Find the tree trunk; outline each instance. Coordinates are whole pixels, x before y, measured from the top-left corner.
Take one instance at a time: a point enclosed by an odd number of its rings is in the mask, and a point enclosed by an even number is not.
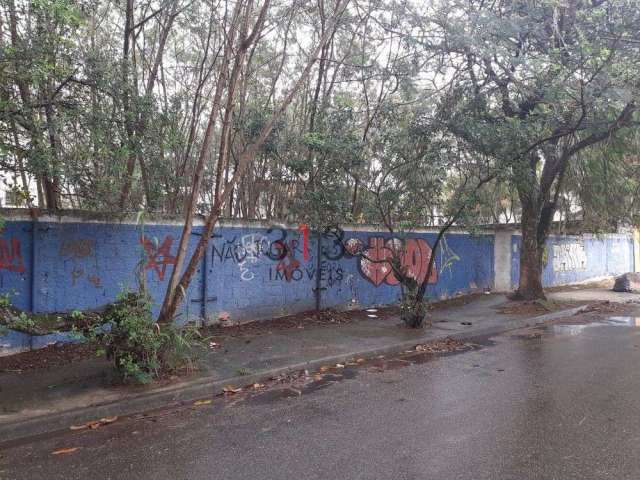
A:
[[[44,190],[44,195],[46,203],[46,208],[49,210],[59,210],[58,194],[56,182],[46,175],[43,176]]]
[[[263,4],[260,15],[249,38],[241,38],[242,43],[236,47],[236,38],[240,32],[240,24],[242,11],[246,6],[241,2],[237,2],[232,13],[217,84],[215,90],[210,114],[203,141],[193,175],[190,197],[185,209],[185,220],[173,270],[167,288],[158,321],[167,323],[171,321],[185,292],[175,293],[180,285],[183,289],[188,287],[196,265],[208,243],[208,234],[202,233],[207,236],[203,249],[198,246],[193,254],[186,271],[182,274],[182,267],[186,257],[202,181],[204,176],[205,164],[212,144],[215,125],[220,110],[223,90],[228,87],[228,69],[233,59],[232,72],[236,71],[243,59],[245,53],[263,26],[264,18],[269,5],[269,0]],[[214,216],[216,222],[220,212],[219,197],[215,197],[212,203],[212,209],[204,231],[213,231],[213,226],[209,230],[208,223]],[[234,50],[238,50],[234,58]],[[215,182],[220,182],[218,177]],[[220,196],[225,196],[224,191]]]
[[[522,239],[522,244],[520,256],[520,272],[519,285],[514,298],[525,300],[544,299],[545,295],[543,290],[542,283],[543,259],[546,240],[549,226],[548,222],[540,222],[541,213],[539,208],[535,205],[533,200],[525,200],[522,204],[522,217],[521,221]]]
[[[261,130],[254,142],[248,145],[238,160],[238,165],[228,183],[222,188],[219,196],[214,199],[211,211],[205,222],[205,227],[194,251],[183,273],[182,269],[190,236],[193,213],[191,209],[196,197],[192,196],[185,219],[178,255],[167,289],[160,314],[157,323],[167,323],[172,321],[179,305],[182,301],[196,269],[208,244],[222,210],[229,200],[232,191],[243,177],[246,170],[252,165],[258,152],[299,91],[306,80],[322,49],[329,39],[329,35],[325,33],[321,38],[300,75],[284,98],[281,105],[271,116]],[[270,3],[266,1],[262,7],[257,21],[251,33],[240,46],[245,49],[253,43],[264,25],[264,19]],[[333,20],[334,24],[345,10],[348,0],[343,3],[338,0]],[[197,194],[200,181],[195,177],[192,190]],[[211,134],[205,134],[205,144],[211,142]],[[230,46],[234,46],[235,34],[230,40]],[[202,174],[201,169],[197,167],[195,175]],[[208,149],[208,145],[202,153],[201,158]],[[240,56],[236,55],[236,60],[241,60]],[[214,122],[210,120],[211,127]]]
[[[124,116],[124,120],[126,139],[123,143],[127,150],[126,172],[121,189],[119,204],[120,211],[125,210],[129,197],[132,184],[132,179],[137,159],[135,151],[136,147],[134,137],[134,133],[133,122],[130,101],[130,56],[131,38],[134,25],[133,14],[134,16],[134,0],[126,0],[126,11],[124,31],[121,74],[123,87],[122,98],[122,112]]]

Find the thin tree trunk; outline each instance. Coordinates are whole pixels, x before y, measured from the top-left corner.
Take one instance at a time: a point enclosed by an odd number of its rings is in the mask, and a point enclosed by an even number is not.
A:
[[[135,169],[136,160],[134,130],[130,108],[130,61],[129,57],[134,23],[133,19],[134,9],[134,0],[126,0],[125,17],[125,23],[123,41],[122,70],[123,93],[122,98],[122,103],[126,136],[127,158],[125,176],[120,195],[119,206],[120,210],[124,210],[130,195],[133,174]]]
[[[185,259],[192,230],[192,226],[203,177],[205,164],[211,148],[216,120],[218,116],[223,91],[226,87],[229,64],[230,64],[238,28],[242,6],[242,2],[238,1],[235,6],[231,17],[228,34],[220,69],[220,74],[217,82],[212,105],[204,138],[199,154],[198,161],[194,170],[190,198],[186,206],[184,226],[177,252],[175,265],[170,278],[159,318],[159,321],[169,322],[173,319],[177,306],[174,300],[180,279],[182,267]]]
[[[182,259],[177,258],[158,321],[163,323],[167,323],[173,320],[178,307],[184,298],[187,289],[203,255],[220,215],[234,188],[243,177],[246,170],[253,162],[258,152],[306,80],[319,55],[329,38],[333,28],[329,28],[321,38],[300,76],[284,99],[279,109],[275,111],[269,120],[262,129],[256,140],[243,151],[238,160],[238,165],[231,179],[226,185],[220,196],[214,199],[212,209],[206,220],[205,227],[196,247],[184,272],[181,274],[182,266],[186,253],[190,236],[192,219],[187,215],[181,241],[181,247],[178,252]],[[259,17],[250,36],[243,44],[252,43],[262,28],[269,4],[268,0],[263,5]],[[336,5],[336,13],[334,23],[348,5],[348,0],[343,3],[339,0]]]

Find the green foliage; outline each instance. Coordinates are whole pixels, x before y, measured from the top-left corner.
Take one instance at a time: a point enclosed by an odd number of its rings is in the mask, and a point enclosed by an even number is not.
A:
[[[3,330],[10,329],[18,330],[27,333],[38,333],[40,325],[37,318],[32,315],[25,312],[21,312],[12,305],[12,297],[16,294],[13,292],[7,292],[0,295],[0,307],[2,318],[0,318],[4,323],[2,326]]]
[[[103,324],[92,331],[92,338],[100,345],[100,349],[113,363],[116,370],[125,382],[147,383],[179,368],[195,368],[194,357],[195,341],[198,335],[195,330],[187,329],[181,332],[169,324],[161,326],[153,321],[149,301],[143,294],[128,292],[121,295],[117,301],[106,309],[103,316]]]
[[[22,312],[15,316],[14,316],[8,321],[7,326],[12,329],[19,330],[25,332],[32,332],[36,329],[37,325],[36,321],[29,315],[26,312]]]
[[[628,157],[632,142],[608,142],[601,149],[576,156],[561,179],[558,171],[541,183],[544,165],[553,165],[561,150],[611,125],[621,106],[638,96],[638,1],[560,2],[556,0],[488,2],[458,0],[412,3],[384,0],[348,7],[323,55],[233,191],[223,216],[304,222],[317,229],[347,222],[388,224],[401,233],[423,225],[439,226],[464,205],[455,223],[467,225],[521,220],[521,199],[536,196],[542,186],[553,186],[533,202],[540,206],[560,188],[559,205],[565,218],[585,219],[589,229],[611,229],[629,221],[638,223],[640,204],[634,200],[640,176]],[[0,32],[0,164],[11,173],[7,186],[25,203],[46,207],[46,186],[60,197],[63,207],[102,210],[181,212],[189,195],[194,163],[201,148],[215,82],[223,76],[220,68],[228,13],[208,2],[134,2],[132,23],[136,27],[127,57],[122,50],[127,11],[107,1],[17,0],[0,5],[4,28]],[[231,179],[241,156],[265,126],[302,70],[309,51],[297,38],[317,39],[320,31],[318,6],[284,2],[268,10],[269,35],[260,35],[243,68],[232,118],[230,161],[221,174]],[[203,178],[197,213],[210,212],[218,162],[216,133]],[[499,173],[480,192],[468,187],[490,170]],[[122,205],[119,198],[126,180],[131,180],[131,192]],[[13,21],[18,35],[10,35]]]
[[[81,329],[76,326],[77,325],[72,325],[71,330],[67,331],[68,334],[71,339],[76,342],[83,342],[87,340],[87,338]]]
[[[636,130],[631,130],[602,144],[581,153],[568,169],[565,185],[566,195],[561,198],[560,208],[564,217],[569,220],[582,219],[581,229],[591,232],[601,232],[616,231],[620,226],[640,225],[640,198],[638,194],[640,187],[640,136]]]
[[[7,308],[11,306],[12,305],[11,298],[12,295],[9,293],[3,293],[5,294],[0,294],[0,308]]]

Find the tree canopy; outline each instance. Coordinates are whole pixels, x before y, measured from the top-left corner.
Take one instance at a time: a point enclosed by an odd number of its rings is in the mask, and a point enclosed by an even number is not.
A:
[[[640,87],[640,7],[635,0],[432,0],[427,2],[382,0],[8,0],[0,6],[0,164],[13,204],[39,208],[161,212],[184,215],[186,233],[195,214],[204,214],[214,226],[219,217],[301,221],[318,228],[348,222],[375,222],[394,232],[417,227],[520,221],[524,240],[519,293],[526,297],[542,296],[540,277],[544,244],[554,220],[581,220],[591,229],[604,230],[638,222],[637,104]]]

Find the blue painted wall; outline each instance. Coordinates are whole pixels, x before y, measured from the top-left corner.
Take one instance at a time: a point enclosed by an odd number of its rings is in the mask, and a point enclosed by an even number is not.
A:
[[[543,286],[549,287],[581,282],[600,277],[613,276],[634,270],[633,235],[617,234],[608,234],[601,236],[586,235],[580,236],[552,236],[547,240],[545,264],[543,272]],[[518,235],[513,235],[511,243],[512,249],[511,281],[514,288],[519,284],[519,267],[522,237]]]
[[[33,228],[31,222],[6,222],[0,237],[0,294],[10,294],[12,302],[17,307],[24,310],[30,310],[32,306],[33,257],[32,251]]]
[[[228,318],[233,321],[265,318],[313,309],[316,301],[315,292],[318,276],[323,308],[353,304],[365,306],[393,303],[399,298],[399,288],[384,264],[363,265],[363,260],[350,254],[336,243],[330,234],[322,238],[319,264],[317,237],[310,232],[306,254],[301,230],[274,228],[225,226],[218,229],[188,291],[177,321],[182,324],[188,318],[206,317],[210,321]],[[153,298],[157,312],[172,270],[181,230],[180,225],[158,224],[141,226],[128,223],[72,222],[68,221],[7,221],[0,237],[0,293],[9,293],[18,308],[40,312],[51,312],[98,308],[112,301],[123,289],[135,289],[142,277]],[[491,288],[494,282],[493,235],[473,235],[454,233],[446,236],[436,257],[437,280],[429,288],[429,294],[439,298]],[[434,232],[408,235],[406,243],[412,246],[406,258],[417,275],[425,274],[430,246],[436,238]],[[392,240],[389,234],[375,232],[345,231],[343,240],[349,245],[362,245],[371,257],[383,255]],[[202,228],[196,227],[190,247],[194,248]]]
[[[32,350],[38,350],[57,343],[76,343],[82,341],[80,337],[68,332],[59,332],[43,335],[34,335],[15,330],[0,328],[0,357],[11,355]]]
[[[349,249],[365,248],[369,257],[381,259],[393,244],[390,234],[372,231],[348,230],[343,234],[344,250],[332,235],[322,236],[318,263],[318,238],[310,232],[305,252],[303,230],[227,225],[217,230],[197,271],[176,321],[182,323],[189,319],[205,317],[209,321],[225,320],[238,321],[265,318],[314,309],[316,301],[315,291],[319,279],[322,308],[351,305],[366,306],[394,303],[400,297],[399,285],[385,263],[372,264],[349,253]],[[17,308],[39,312],[51,312],[98,308],[112,301],[125,289],[136,289],[142,278],[154,300],[154,307],[157,312],[173,268],[181,227],[177,224],[151,224],[143,227],[129,223],[87,222],[53,219],[49,221],[7,221],[0,237],[0,294],[10,294]],[[603,237],[585,236],[550,237],[547,246],[547,260],[543,278],[544,286],[561,285],[634,270],[632,235],[608,235]],[[494,234],[475,235],[452,233],[446,235],[436,255],[437,278],[433,278],[428,291],[431,298],[442,298],[492,288],[494,281]],[[415,233],[405,237],[407,266],[418,276],[424,275],[436,233]],[[520,235],[512,235],[511,283],[516,287],[519,277]],[[202,229],[195,226],[190,247],[194,248]]]
[[[382,260],[395,243],[390,234],[374,231],[346,230],[340,243],[331,235],[321,236],[319,249],[316,235],[309,232],[306,250],[303,231],[256,225],[247,226],[227,225],[218,228],[197,270],[177,318],[177,324],[204,317],[210,322],[220,321],[239,322],[273,317],[315,309],[316,287],[320,287],[322,308],[349,306],[365,307],[395,303],[401,292],[393,274],[385,263],[372,263],[349,252],[365,249],[368,258]],[[8,220],[0,234],[0,294],[8,294],[17,308],[39,312],[56,312],[99,308],[113,301],[122,290],[135,289],[142,280],[152,296],[157,314],[174,265],[182,226],[170,223],[145,225],[100,221],[72,221],[68,217],[46,221]],[[549,238],[543,280],[545,286],[563,285],[634,270],[633,235],[614,234],[603,236],[553,236]],[[494,234],[475,235],[452,233],[445,236],[436,255],[436,274],[430,281],[428,292],[430,298],[444,298],[493,288],[495,275]],[[414,233],[403,237],[405,265],[419,278],[425,274],[436,233]],[[0,333],[0,356],[41,347],[53,342],[71,340],[59,335],[35,337],[6,329]],[[511,235],[511,285],[516,288],[519,278],[521,235]],[[194,227],[190,249],[190,254],[202,232],[202,227]],[[504,251],[498,258],[508,258]]]

